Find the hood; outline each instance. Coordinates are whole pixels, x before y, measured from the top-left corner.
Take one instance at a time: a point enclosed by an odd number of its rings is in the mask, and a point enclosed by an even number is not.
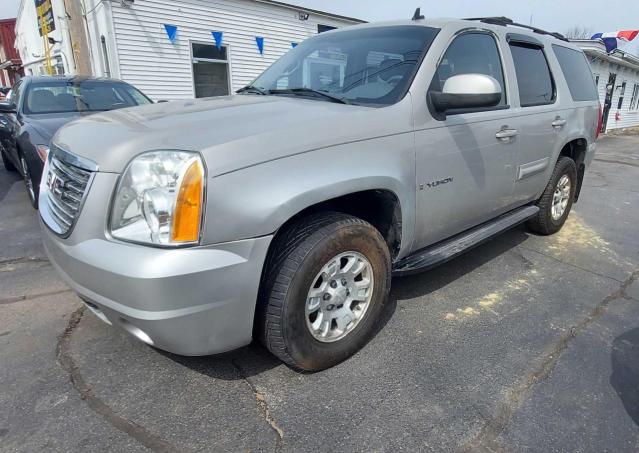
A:
[[[400,103],[384,108],[373,108],[340,104],[317,100],[279,96],[238,95],[225,97],[163,103],[102,113],[79,119],[63,127],[54,138],[56,145],[67,151],[89,159],[98,164],[100,171],[121,173],[134,156],[147,151],[167,149],[198,151],[204,156],[210,177],[282,157],[344,143],[412,130],[412,121],[409,95]]]
[[[64,125],[80,117],[83,114],[76,112],[72,112],[68,113],[55,113],[31,115],[24,116],[25,123],[35,131],[39,135],[42,142],[41,144],[49,144],[49,143],[56,132]]]

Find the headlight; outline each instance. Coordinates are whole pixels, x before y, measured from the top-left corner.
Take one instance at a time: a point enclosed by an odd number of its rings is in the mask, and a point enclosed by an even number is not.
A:
[[[184,151],[155,151],[145,153],[135,158],[129,165],[121,177],[117,189],[111,213],[110,228],[113,237],[128,241],[169,246],[198,243],[200,235],[204,198],[205,169],[198,153]]]
[[[36,145],[36,150],[42,162],[46,162],[50,149],[48,145]]]

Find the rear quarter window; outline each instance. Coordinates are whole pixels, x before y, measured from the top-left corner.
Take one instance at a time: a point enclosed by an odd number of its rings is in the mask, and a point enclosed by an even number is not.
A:
[[[590,66],[584,54],[581,52],[558,45],[553,44],[553,50],[558,60],[571,94],[573,101],[591,101],[598,100],[598,95]]]

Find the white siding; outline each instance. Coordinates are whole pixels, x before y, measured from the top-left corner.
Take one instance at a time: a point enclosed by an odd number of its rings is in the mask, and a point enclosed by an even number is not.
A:
[[[43,38],[39,34],[38,26],[39,20],[34,1],[22,0],[16,21],[16,38],[15,47],[18,51],[24,66],[26,75],[37,75],[46,74],[45,63],[45,50]],[[67,20],[63,0],[51,0],[54,19],[55,29],[48,35],[58,43],[50,45],[51,65],[57,65],[66,73],[73,73],[74,68],[72,51],[69,42]]]
[[[299,10],[251,0],[218,0],[214,1],[198,0],[146,0],[137,2],[131,7],[123,7],[117,2],[110,3],[115,35],[119,72],[114,75],[138,87],[153,99],[186,99],[194,97],[190,42],[195,41],[214,44],[211,31],[220,31],[224,33],[223,41],[229,48],[229,54],[232,89],[236,90],[249,83],[266,68],[290,49],[292,42],[299,42],[317,33],[317,24],[339,27],[353,24],[346,20],[311,13],[307,21],[299,20]],[[165,23],[178,26],[176,42],[170,43],[164,28]],[[259,54],[255,39],[256,35],[265,38],[264,55]]]
[[[611,72],[617,74],[614,93],[612,99],[612,105],[608,119],[607,126],[607,131],[639,126],[639,109],[635,108],[631,110],[631,101],[634,85],[639,83],[639,68],[635,69],[620,65],[600,59],[591,60],[591,66],[594,74],[599,76],[598,90],[601,104],[604,105],[606,94],[606,87]],[[618,109],[621,92],[620,86],[626,81],[626,88],[621,109]],[[616,122],[615,117],[617,112],[619,112],[620,119]]]

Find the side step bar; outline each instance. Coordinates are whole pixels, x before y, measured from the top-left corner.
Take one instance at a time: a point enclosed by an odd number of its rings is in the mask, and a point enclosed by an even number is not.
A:
[[[434,245],[420,250],[396,263],[393,269],[393,275],[398,276],[424,271],[448,261],[465,252],[481,244],[492,237],[524,222],[537,214],[540,209],[536,206],[525,206],[498,217],[495,219]]]

